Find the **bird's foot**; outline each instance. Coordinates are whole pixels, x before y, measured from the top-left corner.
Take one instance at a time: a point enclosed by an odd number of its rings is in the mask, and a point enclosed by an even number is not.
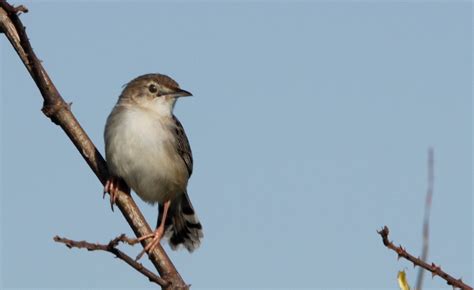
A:
[[[159,226],[154,232],[136,239],[137,242],[140,242],[144,240],[149,238],[153,238],[150,243],[148,243],[145,247],[137,256],[135,260],[137,261],[146,253],[151,253],[154,249],[160,242],[163,236],[164,232],[164,226]]]
[[[103,198],[105,198],[105,194],[108,193],[110,194],[110,202],[112,211],[114,211],[114,205],[116,201],[117,197],[117,193],[119,189],[119,183],[121,182],[119,178],[117,177],[110,177],[106,182],[103,193]]]

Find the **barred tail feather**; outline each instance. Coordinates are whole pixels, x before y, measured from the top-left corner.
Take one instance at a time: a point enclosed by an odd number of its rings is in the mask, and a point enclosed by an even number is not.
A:
[[[165,224],[165,235],[169,240],[170,247],[174,250],[178,249],[180,245],[183,245],[190,253],[200,246],[200,240],[203,236],[202,227],[186,192],[179,199],[172,202]]]

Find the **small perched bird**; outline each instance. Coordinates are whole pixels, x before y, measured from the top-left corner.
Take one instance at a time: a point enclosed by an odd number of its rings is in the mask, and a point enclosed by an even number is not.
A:
[[[152,204],[159,203],[159,212],[156,230],[150,235],[139,237],[140,241],[149,238],[154,238],[137,258],[141,257],[142,253],[152,251],[164,236],[169,238],[169,243],[172,249],[176,249],[181,243],[190,253],[198,247],[203,236],[202,227],[195,213],[187,192],[187,185],[193,169],[193,161],[191,149],[185,132],[179,120],[174,116],[173,111],[178,97],[193,96],[190,92],[180,89],[179,84],[166,75],[158,74],[146,74],[134,79],[127,84],[107,120],[104,133],[106,157],[111,178],[105,184],[104,192],[110,192],[112,205],[118,185],[123,180],[143,200]]]

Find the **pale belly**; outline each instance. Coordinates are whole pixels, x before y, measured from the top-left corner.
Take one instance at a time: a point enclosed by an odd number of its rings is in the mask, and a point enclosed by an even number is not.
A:
[[[108,121],[106,136],[106,152],[109,169],[113,175],[123,178],[128,185],[145,201],[151,203],[157,202],[161,203],[175,198],[185,192],[188,178],[185,164],[175,150],[171,133],[166,124],[162,122],[152,114],[134,111],[120,112],[125,115],[116,118],[112,117]],[[111,132],[120,132],[117,134],[108,134]]]

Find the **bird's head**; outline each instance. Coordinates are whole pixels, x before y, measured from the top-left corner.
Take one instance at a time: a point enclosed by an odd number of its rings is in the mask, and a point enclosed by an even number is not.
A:
[[[134,104],[153,110],[157,111],[163,114],[171,114],[178,97],[191,96],[193,95],[189,92],[179,87],[178,83],[168,76],[160,74],[147,74],[138,77],[129,82],[125,87],[120,97],[119,102],[125,102]]]

